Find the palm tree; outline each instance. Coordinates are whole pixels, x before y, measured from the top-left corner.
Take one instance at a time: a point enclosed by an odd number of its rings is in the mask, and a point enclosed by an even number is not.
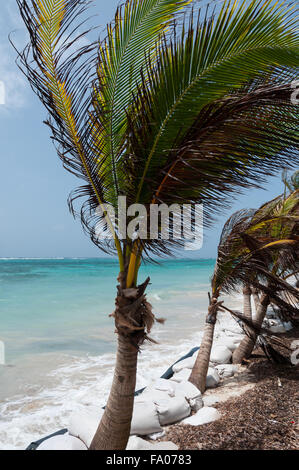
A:
[[[232,215],[225,224],[223,228],[218,249],[218,255],[211,284],[212,288],[212,297],[209,296],[210,303],[206,319],[203,337],[195,364],[190,375],[189,379],[203,394],[206,387],[206,381],[214,335],[214,331],[217,318],[217,314],[223,303],[224,302],[218,300],[224,286],[231,281],[235,287],[236,280],[235,276],[243,266],[241,263],[248,251],[245,246],[240,234],[245,232],[249,227],[252,217],[255,212],[254,210],[241,210]],[[250,273],[245,264],[245,271],[250,277]],[[244,306],[248,303],[248,299],[245,299]],[[248,279],[244,277],[246,284]],[[249,316],[247,311],[246,319]],[[231,275],[234,274],[233,281]],[[239,282],[241,277],[238,277]]]
[[[299,190],[295,190],[287,197],[283,194],[280,200],[275,201],[276,205],[266,204],[262,209],[265,214],[261,223],[261,225],[252,229],[251,232],[255,232],[259,230],[259,236],[265,240],[266,237],[275,238],[280,240],[269,240],[265,247],[266,248],[273,246],[275,249],[270,261],[271,272],[282,279],[298,273],[299,261],[297,254],[299,245],[297,234],[299,219],[298,215],[299,205]],[[248,358],[251,354],[254,348],[260,330],[268,308],[271,302],[271,294],[268,292],[261,295],[256,313],[254,324],[254,329],[250,328],[247,334],[233,354],[233,363],[241,363],[244,358]],[[283,297],[287,297],[288,303],[292,303],[292,299],[288,294],[288,290],[282,290]],[[277,290],[273,284],[269,284],[272,290]],[[299,301],[295,296],[294,302]],[[269,218],[265,222],[265,215]],[[258,250],[262,253],[264,250]],[[291,321],[293,316],[290,316]]]
[[[153,204],[205,204],[206,221],[211,223],[213,214],[225,205],[232,194],[241,188],[262,184],[263,176],[273,174],[283,165],[293,164],[297,159],[296,146],[297,108],[291,104],[292,82],[295,78],[298,61],[298,35],[292,10],[280,4],[273,6],[271,0],[253,0],[249,2],[225,1],[217,14],[209,9],[199,12],[196,21],[194,11],[186,9],[189,0],[129,0],[117,10],[114,22],[108,25],[106,38],[101,42],[74,49],[82,39],[81,24],[76,38],[77,20],[90,2],[82,0],[17,0],[21,14],[30,36],[30,43],[19,55],[19,63],[50,116],[47,122],[65,168],[84,180],[85,184],[70,197],[70,207],[75,212],[73,201],[81,197],[85,198],[80,214],[84,228],[99,248],[118,256],[120,271],[114,316],[118,345],[114,379],[104,415],[91,445],[91,449],[124,449],[129,436],[136,377],[137,355],[155,320],[145,295],[149,279],[138,286],[138,273],[141,260],[154,255],[168,254],[184,241],[175,239],[152,239],[146,224],[147,237],[128,237],[119,217],[112,221],[106,203],[117,211],[119,196],[125,196],[128,206],[136,202],[146,208],[145,223],[150,219],[150,209]],[[103,240],[98,234],[99,225],[113,237]]]
[[[223,302],[218,301],[220,294],[233,292],[240,283],[252,284],[261,294],[258,300],[256,313],[254,321],[249,318],[248,311],[239,317],[245,322],[245,330],[247,334],[233,354],[233,362],[238,363],[250,354],[254,346],[264,318],[271,300],[280,308],[287,310],[294,315],[299,314],[295,304],[299,302],[299,294],[293,286],[284,281],[283,276],[298,273],[299,261],[297,254],[299,245],[297,233],[299,220],[297,213],[299,205],[298,191],[294,191],[286,198],[282,195],[264,205],[258,211],[248,210],[239,211],[231,216],[224,226],[218,249],[218,255],[212,282],[212,291],[213,299],[210,305],[203,338],[199,352],[189,380],[204,393],[217,313]],[[278,294],[282,291],[287,295],[285,299]],[[248,304],[247,298],[244,305]]]

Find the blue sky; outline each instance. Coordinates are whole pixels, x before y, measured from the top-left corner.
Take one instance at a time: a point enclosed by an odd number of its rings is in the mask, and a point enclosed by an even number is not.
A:
[[[15,0],[7,0],[0,5],[0,81],[4,82],[6,91],[6,105],[0,105],[1,170],[0,175],[0,257],[94,257],[103,255],[83,233],[79,221],[74,221],[68,210],[66,201],[69,192],[81,182],[63,169],[50,140],[48,128],[42,123],[46,116],[44,109],[15,65],[15,53],[7,39],[8,34],[14,30],[13,37],[17,44],[25,44],[25,31],[18,14]],[[213,229],[204,232],[204,247],[199,252],[184,252],[183,256],[204,258],[215,257],[217,245],[222,226],[231,213],[242,208],[256,207],[280,193],[284,189],[279,176],[269,179],[264,190],[249,189],[231,203],[231,207],[222,213]],[[102,29],[112,17],[119,2],[115,0],[106,1],[96,0],[92,11],[98,15],[95,19]]]

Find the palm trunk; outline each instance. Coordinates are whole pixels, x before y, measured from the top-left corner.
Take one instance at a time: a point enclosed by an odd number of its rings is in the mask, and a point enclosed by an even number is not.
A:
[[[108,401],[104,414],[91,444],[90,450],[125,450],[129,438],[134,400],[134,395],[136,382],[137,360],[137,350],[129,343],[127,339],[119,335],[118,340],[118,349],[114,377]]]
[[[256,340],[263,321],[267,311],[268,306],[270,302],[269,296],[267,294],[263,294],[261,298],[254,323],[255,329],[249,328],[248,334],[244,338],[241,342],[237,349],[233,352],[233,363],[237,364],[242,362],[244,358],[249,358],[255,346]]]
[[[214,331],[217,315],[218,308],[221,303],[217,302],[217,298],[213,298],[209,308],[204,331],[204,334],[197,357],[195,364],[193,368],[190,376],[188,380],[192,383],[199,389],[201,393],[204,393],[206,386],[206,379],[209,365],[211,350],[213,342]]]
[[[112,315],[115,319],[116,331],[118,335],[118,346],[115,370],[112,386],[106,407],[103,416],[90,446],[90,450],[125,450],[130,434],[131,423],[134,401],[134,395],[136,383],[137,358],[139,347],[147,337],[147,332],[149,332],[155,320],[155,318],[151,311],[151,306],[146,300],[144,292],[149,282],[149,277],[141,286],[130,288],[126,288],[125,280],[126,276],[122,272],[119,277],[118,295],[116,299],[116,307],[115,311]]]
[[[255,315],[252,316],[255,318],[260,304],[260,300],[258,291],[259,290],[254,287],[251,288],[251,289],[254,302],[255,306]]]
[[[243,312],[244,316],[250,320],[252,319],[252,315],[251,298],[251,289],[249,285],[247,284],[245,284],[243,290]]]

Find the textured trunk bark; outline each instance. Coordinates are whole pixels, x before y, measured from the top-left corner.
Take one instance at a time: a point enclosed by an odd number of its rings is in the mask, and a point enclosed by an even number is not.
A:
[[[252,293],[253,301],[254,299],[255,309],[255,314],[251,316],[254,318],[256,318],[256,315],[260,305],[260,300],[258,290],[254,287],[251,288]]]
[[[242,361],[250,356],[254,348],[258,335],[258,331],[251,329],[253,328],[248,328],[248,333],[241,342],[237,349],[233,352],[233,363],[237,364],[242,362]],[[263,294],[261,298],[254,323],[257,330],[261,328],[262,323],[266,314],[268,306],[270,302],[269,295]]]
[[[251,298],[251,289],[249,285],[244,285],[243,292],[243,312],[244,316],[250,320],[252,319],[252,315]]]
[[[113,381],[108,402],[106,406],[104,414],[91,444],[90,450],[125,450],[129,438],[134,400],[134,395],[136,382],[137,360],[137,350],[130,344],[126,338],[118,336],[118,347],[116,363]]]
[[[101,421],[90,446],[90,450],[125,450],[129,439],[134,400],[134,395],[136,382],[137,358],[139,347],[145,339],[149,339],[147,335],[150,331],[153,324],[156,319],[152,312],[151,305],[146,301],[145,290],[149,282],[149,277],[144,283],[137,287],[130,288],[126,288],[126,276],[122,272],[119,277],[118,294],[116,300],[116,307],[115,311],[112,315],[115,319],[116,332],[118,335],[118,346],[115,370],[113,381],[108,401]]]
[[[217,315],[218,308],[222,302],[217,302],[217,298],[213,298],[207,315],[203,338],[200,347],[195,364],[193,368],[190,376],[188,380],[193,383],[203,394],[206,388],[206,379],[209,365],[211,349],[212,348],[214,331]]]

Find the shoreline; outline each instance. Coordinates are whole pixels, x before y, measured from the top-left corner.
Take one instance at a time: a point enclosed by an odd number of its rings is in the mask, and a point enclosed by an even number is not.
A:
[[[7,377],[12,383],[11,393],[7,393],[5,398],[0,401],[0,449],[22,449],[39,438],[66,427],[69,417],[74,410],[79,409],[92,405],[104,406],[107,399],[111,384],[114,365],[115,355],[111,352],[97,356],[84,354],[83,356],[51,353],[42,355],[28,356],[25,364],[21,359],[17,366],[5,368],[3,378]],[[182,338],[173,339],[170,335],[166,343],[169,327],[161,325],[157,330],[153,331],[153,337],[159,341],[158,345],[146,345],[139,357],[136,390],[151,384],[167,370],[169,366],[191,350],[194,346],[198,346],[201,340],[205,314],[203,310],[194,314],[194,320],[199,326],[197,331],[191,330]],[[227,298],[227,303],[233,306],[240,304],[240,296],[233,298]],[[199,294],[204,296],[204,291]],[[158,303],[156,310],[160,307]]]
[[[68,427],[68,422],[74,410],[82,411],[95,406],[103,406],[108,396],[114,363],[114,354],[111,353],[96,357],[87,357],[74,359],[68,364],[50,372],[49,377],[53,382],[52,389],[46,388],[30,395],[24,400],[18,401],[15,396],[6,400],[5,406],[2,410],[2,434],[0,421],[0,440],[2,449],[24,449],[27,445],[60,429]],[[167,368],[194,347],[200,344],[203,333],[202,328],[175,344],[160,344],[146,347],[140,355],[136,390],[145,386],[149,387],[164,373]],[[237,374],[232,377],[220,380],[219,387],[208,389],[203,396],[204,405],[210,407],[217,408],[234,397],[239,398],[250,391],[255,385],[249,375],[246,367],[241,366]],[[224,338],[224,327],[228,332],[240,329],[235,320],[227,313],[220,313],[215,328],[215,342]],[[241,295],[226,298],[226,305],[240,310]],[[170,427],[176,429],[179,424]],[[104,380],[102,384],[100,372]],[[59,382],[62,376],[64,382]]]

